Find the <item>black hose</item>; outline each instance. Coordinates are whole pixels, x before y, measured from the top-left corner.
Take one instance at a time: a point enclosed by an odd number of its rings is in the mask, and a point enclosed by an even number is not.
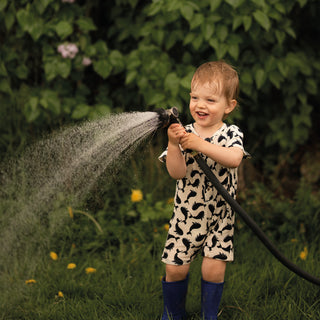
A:
[[[198,153],[192,155],[196,161],[207,177],[209,179],[220,194],[230,205],[234,211],[238,213],[244,221],[252,230],[272,254],[285,266],[290,270],[295,273],[299,276],[312,283],[320,286],[320,279],[308,273],[300,268],[288,259],[282,254],[279,251],[271,242],[264,233],[255,222],[245,211],[230,195],[210,169],[204,160]]]

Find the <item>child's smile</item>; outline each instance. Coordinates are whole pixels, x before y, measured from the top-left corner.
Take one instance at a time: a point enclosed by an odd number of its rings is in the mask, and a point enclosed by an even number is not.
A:
[[[233,110],[234,106],[233,100],[229,102],[228,101],[225,96],[213,89],[214,87],[208,84],[202,84],[204,85],[199,85],[191,91],[190,96],[190,111],[192,116],[195,121],[198,128],[204,130],[208,133],[214,132],[222,125],[224,116],[229,113]]]

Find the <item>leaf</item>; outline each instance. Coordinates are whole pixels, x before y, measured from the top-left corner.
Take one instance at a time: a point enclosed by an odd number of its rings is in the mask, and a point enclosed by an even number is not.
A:
[[[56,58],[51,58],[46,61],[44,65],[44,68],[47,81],[51,81],[52,80],[59,75],[63,78],[67,78],[69,75],[71,71],[71,61],[68,59],[63,59],[60,57],[54,57]]]
[[[307,78],[305,85],[307,92],[311,94],[316,95],[317,93],[317,84],[315,80],[311,78]]]
[[[34,41],[37,41],[43,33],[44,31],[44,23],[43,19],[35,15],[27,10],[21,9],[17,12],[17,19],[23,31],[25,31],[29,33],[32,37]]]
[[[213,12],[217,10],[220,5],[222,1],[223,0],[211,0],[210,3],[210,11]]]
[[[0,79],[0,92],[2,92],[10,94],[12,93],[10,83],[8,79]]]
[[[98,74],[104,79],[106,79],[110,74],[112,70],[112,65],[105,59],[100,59],[102,60],[94,61],[93,64],[94,70],[95,70],[97,74]]]
[[[148,100],[147,98],[147,103],[149,106],[156,105],[162,103],[165,99],[165,95],[162,93],[161,93],[156,92],[152,94]]]
[[[15,75],[20,79],[27,79],[29,70],[25,64],[21,64],[16,68]]]
[[[61,37],[59,38],[64,39],[69,36],[73,32],[73,28],[71,24],[69,22],[65,21],[60,21],[55,27],[55,28],[56,33]]]
[[[249,71],[245,71],[241,73],[240,81],[246,84],[252,84],[253,82],[252,76],[250,72]]]
[[[84,104],[81,104],[77,105],[71,115],[72,118],[75,119],[79,120],[85,118],[88,114],[90,110],[90,107],[88,105]]]
[[[204,29],[205,29],[204,32],[204,37],[207,42],[212,36],[214,32],[215,28],[214,24],[208,23],[210,24],[206,23]]]
[[[194,33],[188,33],[185,37],[183,41],[183,44],[184,46],[192,42],[196,36],[196,34]]]
[[[23,109],[27,122],[31,123],[35,121],[39,116],[40,115],[40,111],[38,107],[39,99],[38,97],[31,97],[27,103],[26,104],[24,110]]]
[[[21,27],[23,31],[25,31],[29,30],[29,24],[32,23],[31,18],[27,10],[21,9],[17,12],[16,16],[18,21],[18,22]]]
[[[180,80],[176,73],[172,72],[167,75],[164,81],[164,86],[166,90],[171,92],[171,94],[175,97],[178,95],[179,91],[180,84]]]
[[[201,25],[204,21],[204,16],[202,14],[198,13],[196,14],[194,14],[194,18],[190,21],[190,30],[192,30]]]
[[[279,12],[283,14],[287,13],[286,12],[286,9],[284,5],[280,3],[276,3],[275,5],[275,9]]]
[[[86,31],[84,32],[93,31],[97,29],[97,28],[91,18],[87,17],[80,17],[76,22],[76,23],[79,27],[81,31]]]
[[[131,70],[133,71],[129,71],[126,77],[125,84],[127,85],[131,83],[136,80],[138,73],[136,70]]]
[[[299,3],[301,8],[305,6],[305,4],[309,1],[307,0],[297,0]]]
[[[53,112],[55,115],[59,115],[61,111],[61,105],[60,100],[56,92],[51,90],[43,90],[41,93],[41,98],[39,102],[44,108],[49,110]]]
[[[226,26],[222,24],[221,24],[217,26],[216,30],[216,34],[218,38],[221,42],[224,42],[228,35],[228,30],[227,26]]]
[[[52,0],[37,0],[39,1],[35,1],[34,4],[39,14],[42,15],[46,9],[48,5],[52,2],[54,1]]]
[[[239,15],[236,15],[233,20],[232,29],[234,32],[243,22],[243,17]]]
[[[242,4],[243,0],[225,0],[225,2],[226,2],[234,8],[234,9],[238,7]]]
[[[106,42],[102,40],[98,40],[94,45],[95,48],[98,55],[102,56],[106,56],[108,52],[108,48]]]
[[[285,28],[286,33],[290,35],[292,38],[296,39],[296,36],[295,31],[290,27],[286,27],[288,28]]]
[[[180,7],[180,11],[182,16],[188,21],[191,21],[193,16],[194,10],[192,9],[194,8],[189,5],[184,5]]]
[[[9,31],[13,25],[15,21],[15,14],[11,8],[6,12],[4,19],[5,23],[5,24],[7,31]]]
[[[184,88],[190,90],[191,80],[193,76],[193,73],[195,72],[190,72],[189,74],[184,77],[180,80],[180,85]]]
[[[280,45],[282,45],[284,41],[286,36],[284,32],[279,30],[276,30],[275,33],[277,40]]]
[[[234,58],[236,60],[238,59],[240,51],[239,46],[239,45],[235,43],[228,46],[228,51],[232,58]]]
[[[199,50],[199,49],[201,46],[203,42],[203,38],[201,34],[198,34],[195,38],[193,42],[192,43],[193,46],[195,50]]]
[[[8,1],[6,0],[0,0],[0,12],[4,10],[6,8]]]
[[[209,45],[216,50],[219,46],[220,45],[218,39],[216,38],[212,38],[211,40],[210,38]]]
[[[110,106],[101,104],[99,105],[94,106],[94,108],[90,108],[89,115],[88,113],[88,118],[92,120],[100,118],[105,116],[108,114],[110,114],[111,110]]]
[[[157,0],[159,1],[154,1],[149,7],[147,10],[147,15],[149,16],[153,16],[155,15],[161,10],[163,6],[163,1],[161,0]]]
[[[122,69],[123,69],[125,65],[124,62],[124,58],[121,52],[117,50],[112,50],[110,53],[109,57],[109,61],[112,66],[115,67]]]
[[[255,80],[257,88],[260,89],[264,83],[265,81],[265,73],[263,69],[258,69],[255,74]]]
[[[57,66],[57,71],[60,76],[65,79],[70,75],[71,69],[71,60],[69,59],[64,59],[60,58],[58,62],[56,68]],[[60,60],[61,59],[63,60]]]
[[[252,19],[251,16],[244,16],[243,19],[243,23],[245,31],[248,31],[250,28],[252,23]]]
[[[168,6],[167,4],[167,9],[169,12],[172,11],[178,10],[181,6],[181,1],[179,0],[171,0],[167,2]]]
[[[253,14],[253,15],[255,19],[258,23],[259,24],[268,32],[271,26],[271,24],[269,18],[265,13],[260,10],[256,10]]]
[[[278,89],[280,89],[281,83],[283,80],[283,78],[280,73],[276,71],[273,71],[269,73],[269,78],[272,84],[274,84],[274,86]]]
[[[2,76],[6,77],[8,75],[7,72],[6,67],[3,61],[0,61],[0,76]]]
[[[217,57],[218,60],[223,58],[226,54],[228,49],[228,45],[226,44],[220,44],[216,50],[215,49]]]

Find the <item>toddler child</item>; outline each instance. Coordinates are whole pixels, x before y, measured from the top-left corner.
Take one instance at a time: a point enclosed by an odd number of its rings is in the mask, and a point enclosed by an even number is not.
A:
[[[201,313],[203,318],[207,320],[216,319],[224,285],[224,279],[227,261],[233,261],[234,255],[233,235],[234,231],[234,212],[216,190],[199,167],[189,150],[197,151],[230,194],[235,198],[237,187],[237,168],[240,164],[245,154],[243,146],[243,134],[236,125],[227,125],[223,120],[236,108],[239,89],[239,81],[237,72],[228,64],[222,61],[204,63],[196,71],[192,79],[189,109],[194,122],[184,127],[177,123],[171,124],[168,129],[168,146],[166,151],[160,156],[160,160],[165,162],[169,175],[177,180],[173,215],[170,221],[168,234],[162,257],[162,261],[166,264],[166,275],[162,281],[164,305],[162,320],[171,319],[179,320],[185,317],[185,302],[187,291],[189,267],[198,252],[202,252],[203,258],[201,270]]]

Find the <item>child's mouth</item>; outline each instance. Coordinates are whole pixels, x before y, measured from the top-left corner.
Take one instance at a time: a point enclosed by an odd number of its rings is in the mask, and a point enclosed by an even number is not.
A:
[[[199,117],[202,118],[206,117],[208,114],[203,112],[196,112]]]

